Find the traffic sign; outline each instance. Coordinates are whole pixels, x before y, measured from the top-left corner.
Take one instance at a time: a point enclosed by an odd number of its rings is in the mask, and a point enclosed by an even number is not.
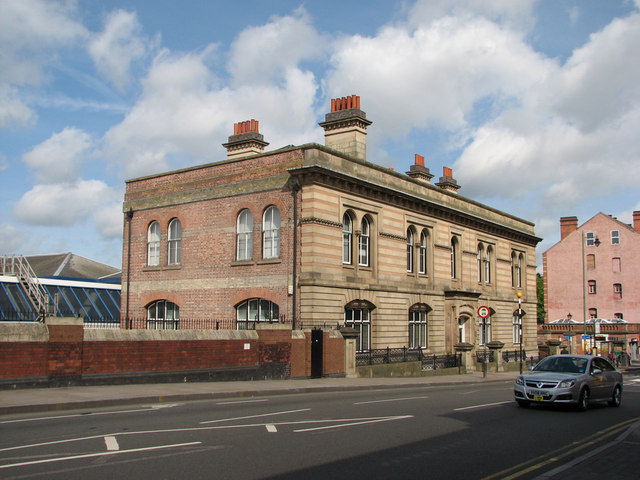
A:
[[[482,318],[488,318],[491,314],[489,307],[485,306],[480,306],[477,311],[478,315]]]

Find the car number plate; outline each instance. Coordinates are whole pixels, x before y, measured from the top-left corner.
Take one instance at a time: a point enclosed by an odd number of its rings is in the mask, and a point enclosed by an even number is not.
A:
[[[532,396],[534,401],[542,402],[545,399],[543,398],[546,393],[545,391],[537,390],[529,390],[529,395]]]

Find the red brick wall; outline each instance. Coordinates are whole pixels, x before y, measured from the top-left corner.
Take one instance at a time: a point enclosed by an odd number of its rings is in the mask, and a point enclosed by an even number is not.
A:
[[[168,300],[180,306],[180,318],[235,319],[235,305],[250,298],[263,298],[278,304],[280,314],[290,323],[293,315],[292,296],[288,291],[293,267],[293,193],[284,184],[288,178],[287,169],[301,165],[303,151],[295,150],[253,159],[224,162],[128,182],[124,209],[132,208],[130,259],[128,253],[128,226],[125,222],[122,282],[122,316],[128,311],[131,318],[146,317],[146,307],[155,300]],[[263,260],[261,228],[263,211],[270,205],[275,205],[281,213],[280,258]],[[236,225],[238,213],[245,208],[251,211],[254,224],[252,261],[236,262]],[[178,218],[182,226],[181,265],[167,266],[167,226],[172,218]],[[160,266],[147,267],[147,233],[149,225],[154,220],[159,223],[161,232]]]
[[[340,336],[333,336],[328,332],[324,332],[323,339],[323,375],[337,375],[345,373],[344,346],[344,339]]]
[[[291,377],[306,377],[310,375],[310,337],[292,338],[292,330],[257,330],[259,339],[145,340],[111,340],[71,342],[47,341],[32,342],[24,341],[10,341],[0,342],[0,379],[34,377],[71,376],[144,372],[168,372],[182,370],[212,369],[228,367],[261,366],[272,364],[289,364]],[[324,375],[344,373],[344,343],[341,337],[336,338],[325,332],[324,343]],[[64,331],[75,332],[78,326],[66,326],[57,325],[54,329],[58,338],[68,338]]]
[[[129,342],[125,341],[109,342],[84,342],[84,353],[82,374],[93,374],[127,372],[149,372],[257,365],[259,348],[256,342],[251,342],[236,340],[206,340],[174,341],[149,341]],[[244,350],[244,344],[250,344],[250,350]]]
[[[49,346],[48,342],[0,342],[0,378],[18,378],[48,376],[48,352]]]

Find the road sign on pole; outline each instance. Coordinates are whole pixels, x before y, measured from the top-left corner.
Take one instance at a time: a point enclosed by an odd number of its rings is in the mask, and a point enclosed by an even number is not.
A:
[[[489,307],[485,306],[480,306],[477,311],[478,315],[482,318],[488,318],[491,314]]]

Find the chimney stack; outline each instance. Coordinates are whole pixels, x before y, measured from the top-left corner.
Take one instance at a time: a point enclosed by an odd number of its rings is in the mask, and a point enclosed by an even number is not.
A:
[[[264,137],[259,132],[259,122],[253,119],[247,121],[234,123],[234,134],[228,138],[228,142],[222,145],[228,150],[228,159],[234,159],[244,157],[251,155],[264,153],[264,149],[269,143],[264,141]]]
[[[570,217],[561,217],[560,219],[561,241],[566,237],[573,232],[577,230],[578,226],[578,219],[575,215]]]
[[[366,119],[366,113],[360,109],[360,97],[356,95],[333,99],[331,101],[331,112],[325,115],[325,121],[318,124],[325,130],[325,145],[342,153],[360,160],[366,160],[366,129],[372,122]]]
[[[410,166],[410,171],[405,173],[410,177],[424,182],[425,183],[430,183],[434,175],[430,174],[430,170],[425,167],[425,161],[424,156],[415,153],[415,164]]]
[[[640,211],[634,211],[633,214],[633,228],[636,233],[640,233]]]
[[[461,188],[457,183],[457,181],[453,178],[452,173],[452,169],[448,167],[443,167],[443,176],[439,178],[439,182],[435,184],[444,190],[456,193],[459,188]]]

